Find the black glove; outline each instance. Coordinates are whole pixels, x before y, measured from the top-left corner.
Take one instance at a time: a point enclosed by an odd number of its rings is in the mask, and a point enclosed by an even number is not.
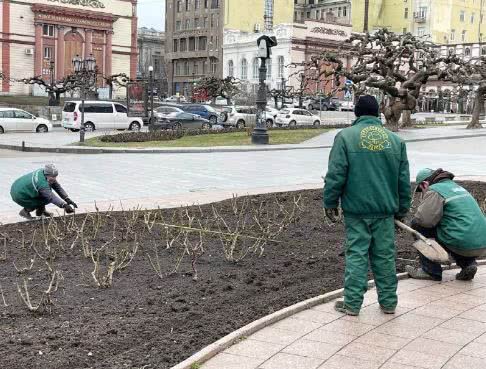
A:
[[[325,210],[325,214],[328,219],[333,223],[334,223],[338,222],[339,218],[339,212],[338,208],[326,208]]]
[[[74,209],[71,205],[70,206],[67,202],[63,207],[65,211],[67,214],[71,214],[74,213]]]
[[[78,208],[77,204],[74,202],[69,198],[68,198],[64,200],[66,201],[66,203],[73,206],[74,208]]]

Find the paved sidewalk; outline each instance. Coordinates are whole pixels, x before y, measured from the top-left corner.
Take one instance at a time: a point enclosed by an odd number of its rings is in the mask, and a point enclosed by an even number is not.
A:
[[[334,311],[332,302],[309,309],[287,318],[248,337],[202,365],[202,369],[412,369],[420,368],[435,369],[486,369],[486,266],[479,269],[476,279],[471,282],[458,282],[454,277],[458,270],[446,271],[443,283],[408,279],[399,282],[399,307],[395,316],[381,314],[377,303],[375,289],[369,290],[365,297],[365,305],[359,317],[345,316]]]

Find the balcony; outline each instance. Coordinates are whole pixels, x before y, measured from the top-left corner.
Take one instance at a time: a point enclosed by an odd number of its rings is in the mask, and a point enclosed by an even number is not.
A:
[[[420,12],[416,12],[415,14],[414,12],[414,21],[417,23],[425,23],[427,20],[427,14],[425,13]]]

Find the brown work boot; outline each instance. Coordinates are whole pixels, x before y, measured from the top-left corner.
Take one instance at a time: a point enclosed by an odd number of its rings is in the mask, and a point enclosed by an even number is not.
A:
[[[335,310],[341,313],[352,316],[358,316],[360,312],[356,312],[351,310],[347,307],[345,305],[343,300],[339,300],[335,302],[335,307],[334,305]]]
[[[24,209],[22,209],[19,213],[20,216],[26,219],[30,220],[34,219],[33,218],[30,213],[31,212],[27,211],[24,207]]]
[[[477,266],[475,265],[471,265],[462,269],[460,272],[456,274],[456,280],[467,281],[474,279],[474,277],[477,271]]]
[[[52,217],[53,215],[53,214],[47,211],[45,207],[41,207],[41,208],[36,209],[36,216],[40,217],[43,216],[48,217]]]

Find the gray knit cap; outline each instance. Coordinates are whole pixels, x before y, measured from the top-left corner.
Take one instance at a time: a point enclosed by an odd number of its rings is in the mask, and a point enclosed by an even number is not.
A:
[[[46,164],[44,170],[44,175],[47,176],[57,177],[58,175],[58,170],[54,164]]]

